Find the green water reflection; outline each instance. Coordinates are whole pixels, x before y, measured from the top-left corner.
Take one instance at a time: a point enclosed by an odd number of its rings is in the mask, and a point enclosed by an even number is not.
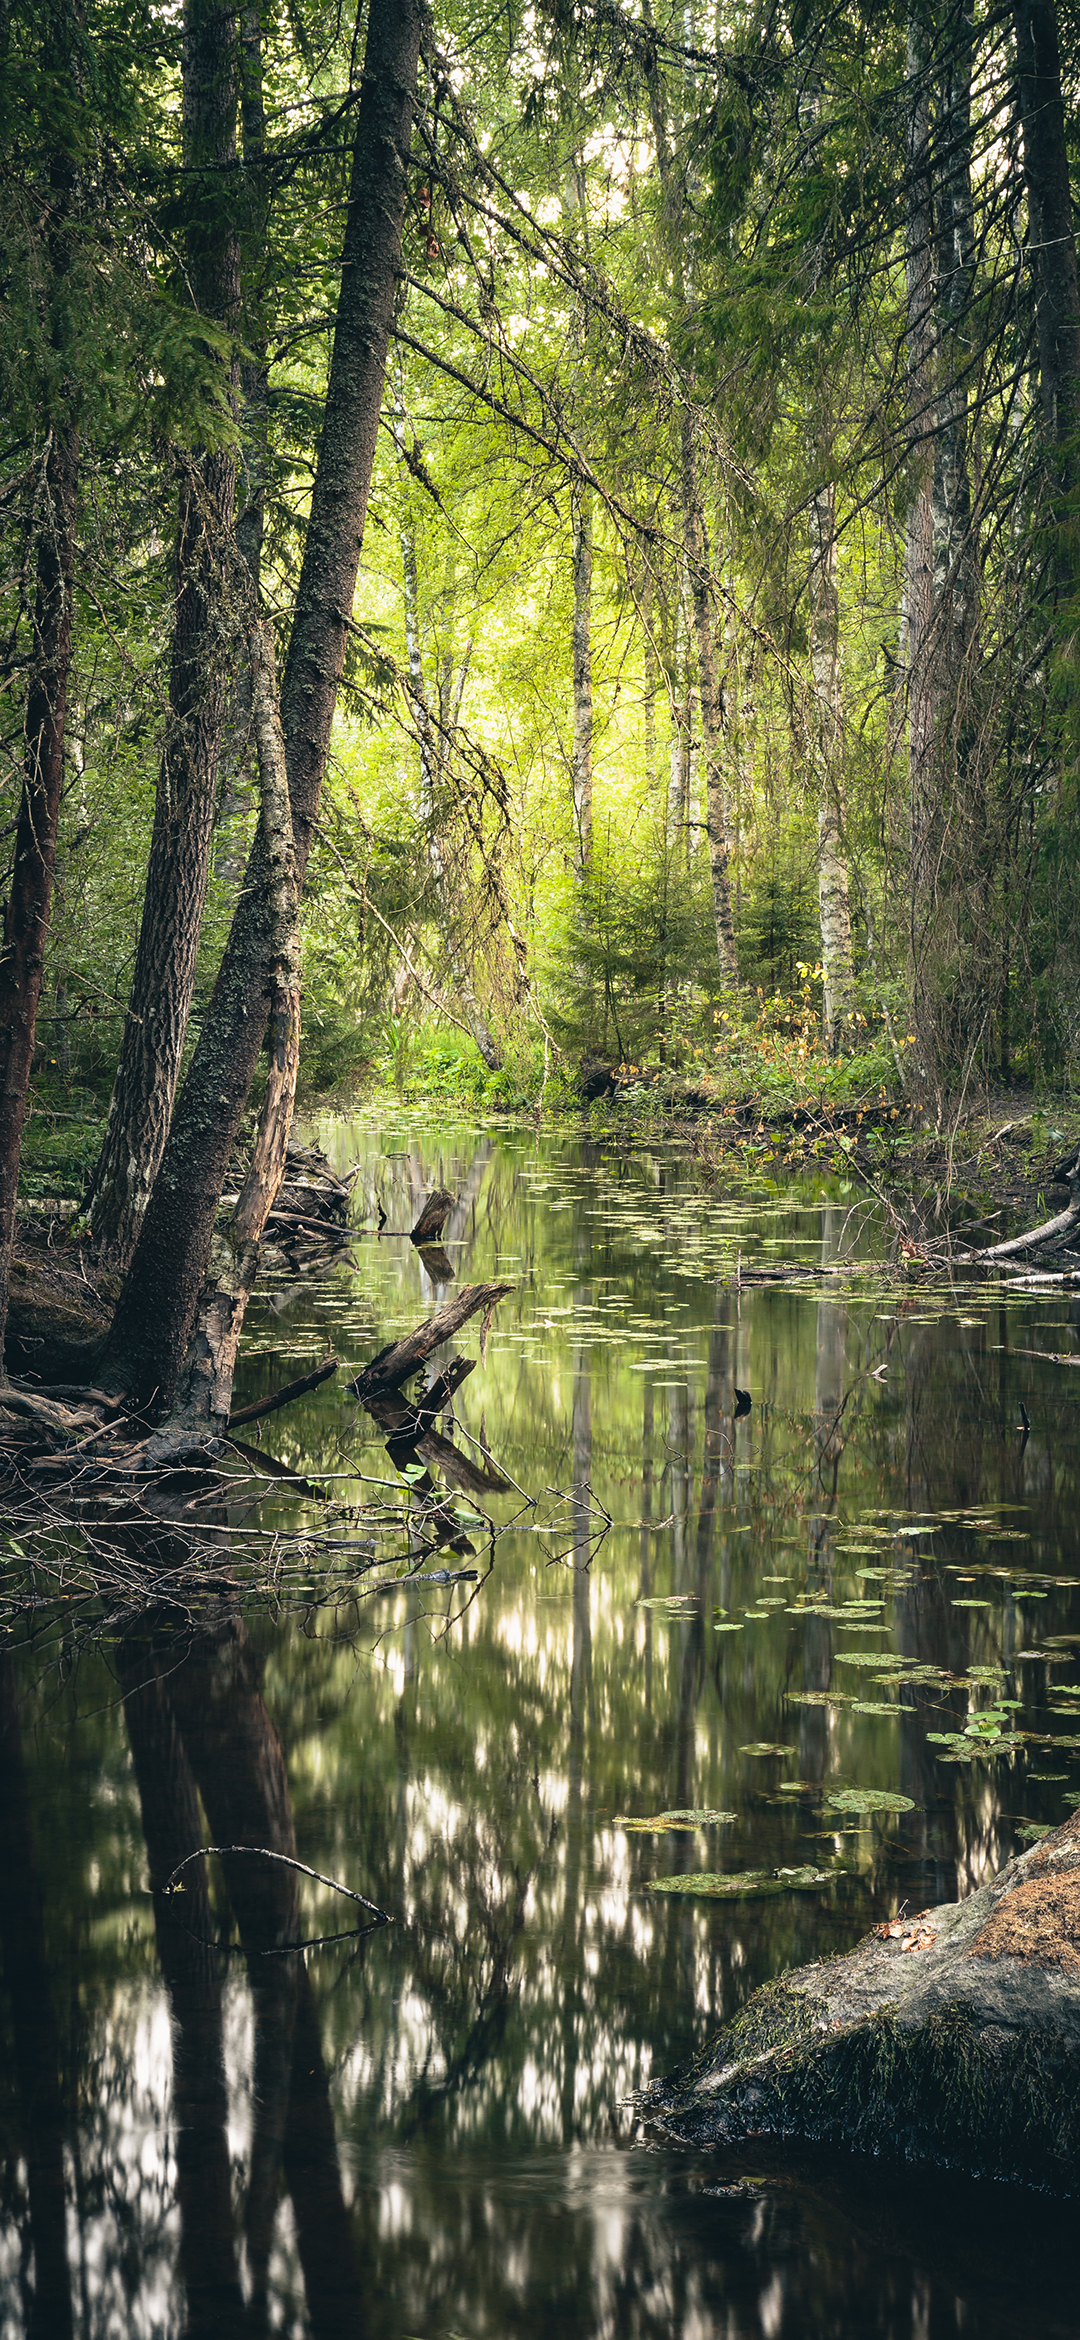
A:
[[[294,1543],[272,1600],[216,1594],[194,1618],[130,1610],[86,1648],[46,1618],[0,1664],[6,2005],[0,2339],[35,2330],[414,2334],[757,2335],[1011,2332],[1018,2284],[1030,2333],[1069,2330],[1047,2220],[1019,2245],[979,2197],[838,2165],[716,2164],[649,2151],[618,2102],[692,2049],[768,1975],[858,1938],[876,1917],[969,1891],[1018,1846],[1017,1829],[1058,1819],[1080,1797],[1076,1416],[1080,1376],[1027,1352],[1074,1349],[1067,1299],[921,1292],[832,1272],[842,1254],[872,1256],[875,1231],[852,1194],[743,1192],[703,1201],[677,1152],[426,1126],[403,1115],[321,1132],[338,1166],[361,1159],[350,1260],[323,1279],[273,1275],[252,1308],[239,1398],[259,1396],[335,1346],[340,1374],[264,1427],[265,1447],[329,1491],[329,1505],[275,1498],[262,1517],[293,1537],[402,1482],[345,1382],[446,1294],[408,1244],[374,1228],[407,1228],[435,1184],[460,1197],[443,1241],[457,1281],[514,1281],[454,1407],[458,1424],[515,1484],[483,1505],[508,1531],[483,1582],[301,1599]],[[392,1926],[297,1957],[288,1943],[348,1932],[357,1911],[301,1870],[233,1855],[186,1870],[184,1896],[151,1896],[192,1848],[263,1845],[380,1903]],[[649,1887],[701,1873],[752,1872],[770,1887],[720,1899]],[[816,1271],[799,1287],[755,1287],[754,1269],[784,1257]],[[900,1811],[844,1810],[852,1789],[904,1799]],[[641,1831],[623,1823],[677,1813],[710,1817]],[[1020,2280],[1038,2241],[1038,2285]]]

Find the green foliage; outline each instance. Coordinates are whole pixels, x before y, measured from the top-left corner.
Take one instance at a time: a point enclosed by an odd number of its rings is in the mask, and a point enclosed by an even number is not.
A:
[[[716,990],[715,945],[707,877],[701,865],[688,869],[684,852],[655,829],[646,829],[639,841],[608,843],[595,858],[588,886],[578,902],[562,949],[551,954],[554,1029],[570,1052],[622,1061],[680,1062],[692,1032],[698,1026],[710,985]]]

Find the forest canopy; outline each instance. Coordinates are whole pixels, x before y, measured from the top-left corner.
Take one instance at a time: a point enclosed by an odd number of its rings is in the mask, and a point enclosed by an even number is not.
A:
[[[497,10],[376,0],[354,20],[298,1],[230,10],[16,0],[0,32],[2,701],[6,915],[0,978],[0,1234],[8,1241],[31,1078],[112,1109],[87,1161],[89,1226],[129,1279],[113,1349],[118,1381],[174,1397],[230,1157],[271,1013],[267,1192],[298,1075],[327,1092],[373,1063],[398,1067],[421,1029],[499,1102],[531,1097],[590,1058],[708,1073],[769,1013],[817,1051],[824,1079],[884,1082],[939,1101],[977,1078],[1070,1077],[1080,1048],[1076,666],[1080,317],[1075,256],[1076,88],[1072,18],[1054,5],[660,8],[587,0]],[[134,1327],[163,1260],[181,1285],[168,1359]],[[203,1197],[179,1268],[180,1195]]]

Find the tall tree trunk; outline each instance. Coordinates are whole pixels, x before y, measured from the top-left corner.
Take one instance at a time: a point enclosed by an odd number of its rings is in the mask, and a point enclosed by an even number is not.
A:
[[[422,25],[418,0],[371,0],[331,364],[323,428],[281,700],[298,882],[303,883],[344,659],[374,458],[401,245],[406,175]],[[260,828],[198,1045],[174,1114],[171,1133],[100,1368],[111,1384],[166,1407],[174,1394],[210,1250],[217,1206],[256,1065],[270,1003],[271,933],[267,907],[265,859]]]
[[[681,420],[682,519],[690,583],[697,655],[699,693],[706,768],[706,818],[719,972],[726,983],[737,983],[738,971],[730,883],[730,849],[724,779],[724,713],[722,692],[717,678],[710,575],[703,512],[699,490],[691,414],[684,409]]]
[[[439,822],[439,786],[446,773],[450,726],[457,721],[473,646],[468,643],[455,686],[449,659],[438,691],[439,725],[433,723],[425,679],[420,622],[419,583],[415,530],[407,514],[401,529],[405,630],[412,705],[420,755],[421,781],[420,811],[427,830],[428,850],[444,945],[450,956],[451,975],[461,1015],[489,1071],[499,1071],[503,1058],[476,998],[470,972],[453,944],[453,905]],[[405,415],[401,357],[396,360],[393,411],[393,436],[405,471]]]
[[[934,327],[933,212],[930,167],[930,109],[926,67],[926,34],[920,16],[909,17],[907,63],[909,83],[907,155],[908,183],[906,230],[907,371],[907,425],[911,440],[910,465],[911,494],[905,539],[900,656],[907,710],[910,862],[909,867],[909,976],[914,1024],[923,1075],[934,1075],[936,1052],[929,1001],[926,959],[935,898],[940,827],[934,787],[934,742],[936,711],[933,651],[933,527]]]
[[[1035,291],[1041,395],[1045,433],[1055,452],[1058,489],[1064,498],[1074,486],[1080,470],[1080,297],[1061,77],[1061,63],[1056,0],[1015,0],[1013,9],[1028,216],[1027,253]],[[1075,541],[1061,524],[1055,566],[1058,584],[1070,584],[1078,574]]]
[[[680,413],[679,499],[683,544],[690,587],[706,769],[706,818],[719,971],[724,982],[738,983],[738,971],[729,873],[730,853],[723,770],[724,742],[724,707],[717,671],[707,535],[691,412],[685,404]],[[684,262],[687,189],[675,168],[659,71],[654,59],[646,74],[663,206],[664,228],[677,313],[685,326],[688,303]]]
[[[165,1147],[192,998],[209,863],[232,638],[227,548],[233,519],[238,458],[230,446],[199,454],[182,477],[175,560],[176,592],[168,711],[138,945],[105,1138],[87,1190],[86,1207],[98,1248],[120,1266],[130,1258]],[[186,0],[183,47],[183,155],[189,206],[185,242],[188,275],[198,313],[235,328],[239,314],[239,239],[229,211],[236,154],[237,61],[234,17],[215,0]]]
[[[0,952],[0,1381],[3,1377],[4,1340],[20,1160],[44,969],[44,950],[51,908],[62,785],[73,623],[74,544],[79,453],[71,387],[63,360],[69,330],[73,219],[78,195],[77,157],[58,145],[48,158],[48,195],[43,254],[51,343],[60,364],[60,391],[43,415],[44,441],[37,498],[34,601],[24,723],[23,772],[9,895],[3,910],[3,940]],[[44,81],[71,81],[76,47],[73,17],[60,8],[47,18],[40,63]]]
[[[72,644],[73,581],[78,439],[73,425],[60,422],[50,437],[43,467],[36,569],[31,676],[26,700],[23,778],[9,897],[4,909],[3,950],[0,959],[0,1363],[2,1359],[20,1158],[44,968],[44,950],[50,912],[63,773],[67,701]]]
[[[842,711],[835,483],[831,481],[816,491],[810,505],[811,569],[810,577],[811,665],[815,698],[814,718],[819,765],[818,888],[824,986],[824,1026],[826,1045],[833,1054],[843,1048],[852,1031],[854,989],[848,868],[843,839]]]
[[[673,841],[681,836],[686,869],[691,867],[695,840],[693,822],[697,808],[691,804],[691,779],[694,721],[694,681],[689,612],[690,596],[684,561],[680,561],[674,601],[671,667],[671,704],[672,726],[667,804],[667,835]]]
[[[592,490],[576,481],[571,484],[572,579],[573,583],[572,660],[573,718],[572,791],[574,830],[575,876],[580,895],[587,886],[592,870],[593,828],[593,750],[594,728],[591,633],[593,553]]]
[[[823,984],[824,1037],[829,1053],[839,1053],[852,1033],[854,1008],[854,971],[852,958],[849,873],[844,848],[843,729],[842,678],[837,571],[836,483],[828,474],[835,431],[831,426],[829,377],[823,366],[810,394],[815,416],[808,435],[808,454],[816,484],[809,506],[810,570],[809,574],[810,658],[813,693],[813,740],[818,772],[818,888]],[[811,135],[821,123],[822,84],[816,75],[810,79],[800,103],[800,120]],[[808,288],[816,296],[821,287],[822,257],[819,247],[812,255]]]
[[[978,568],[972,509],[968,447],[968,391],[965,376],[970,354],[969,314],[974,289],[975,253],[971,167],[972,28],[970,15],[964,17],[964,43],[953,52],[943,72],[938,136],[946,159],[936,191],[936,268],[939,326],[933,489],[933,556],[936,659],[944,697],[954,701],[963,688],[977,618]]]
[[[239,105],[242,145],[240,260],[241,264],[241,322],[245,348],[240,361],[241,436],[235,533],[237,550],[258,595],[260,589],[269,452],[269,373],[266,352],[266,324],[257,287],[265,261],[269,208],[260,0],[246,0],[239,17]],[[233,887],[241,881],[244,859],[241,824],[253,801],[252,686],[248,663],[241,657],[231,688],[226,718],[214,850],[214,876],[222,885]]]
[[[296,1089],[300,1035],[299,891],[283,737],[280,725],[271,627],[255,618],[250,631],[250,657],[261,792],[261,825],[271,939],[271,996],[268,1082],[250,1163],[232,1219],[212,1240],[208,1279],[203,1288],[168,1421],[148,1447],[146,1462],[160,1461],[209,1435],[220,1438],[227,1431],[237,1353],[247,1302],[257,1271],[261,1236],[283,1178]]]

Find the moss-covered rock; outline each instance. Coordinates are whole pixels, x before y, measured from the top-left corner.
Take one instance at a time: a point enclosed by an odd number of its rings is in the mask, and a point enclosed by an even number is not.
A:
[[[730,2145],[755,2135],[810,2140],[945,2165],[974,2175],[1026,2182],[1069,2195],[1080,2191],[1080,1811],[963,1903],[941,1906],[876,1930],[848,1955],[792,1971],[762,1989],[686,2070],[644,2091],[638,2108],[649,2124],[680,2141]]]

